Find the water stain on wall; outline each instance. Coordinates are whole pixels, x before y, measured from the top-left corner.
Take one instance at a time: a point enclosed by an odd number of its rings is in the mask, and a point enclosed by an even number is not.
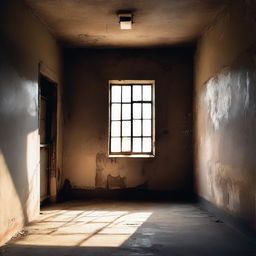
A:
[[[215,77],[211,78],[207,83],[206,86],[205,101],[207,105],[208,109],[208,112],[210,116],[215,129],[217,130],[219,127],[221,122],[228,119],[229,111],[231,104],[231,76],[229,71],[224,72],[226,73],[222,73]]]
[[[219,129],[222,123],[224,123],[229,120],[230,117],[236,117],[240,111],[247,111],[250,106],[250,99],[251,89],[256,81],[256,72],[255,53],[250,53],[250,56],[247,52],[247,55],[241,57],[231,66],[225,68],[221,71],[215,76],[211,78],[206,82],[204,98],[209,116],[215,130]]]
[[[95,186],[96,188],[100,188],[115,189],[117,188],[121,189],[126,188],[126,178],[119,175],[114,175],[110,172],[114,172],[119,166],[117,161],[116,158],[109,158],[105,153],[101,152],[100,152],[96,154],[96,167]]]
[[[113,176],[109,174],[107,177],[107,189],[125,189],[126,187],[126,178],[124,177],[119,176],[121,175],[115,176]]]
[[[200,93],[198,132],[198,164],[202,174],[201,186],[201,195],[214,204],[235,216],[243,219],[249,223],[255,223],[255,151],[256,139],[255,135],[256,125],[256,54],[255,49],[251,48],[236,59],[233,63],[219,71],[217,74],[208,80]]]
[[[131,189],[148,181],[148,190],[176,190],[187,189],[187,180],[193,181],[190,175],[192,167],[192,152],[187,149],[192,147],[192,137],[187,132],[192,126],[192,118],[185,118],[191,112],[192,102],[192,87],[193,75],[192,70],[194,47],[182,48],[174,48],[152,49],[65,49],[65,98],[66,112],[65,117],[70,114],[65,125],[65,142],[63,162],[63,179],[68,178],[75,188],[95,190],[107,187],[108,174],[114,177],[126,177],[126,188]],[[131,79],[136,80],[145,78],[157,80],[157,85],[155,89],[156,101],[156,158],[139,158],[125,157],[113,158],[108,156],[108,95],[108,82],[109,78],[118,79]],[[84,113],[81,115],[81,108]]]
[[[216,162],[218,163],[209,163],[208,174],[208,179],[211,190],[212,197],[214,198],[217,204],[229,209],[230,211],[234,211],[238,208],[240,204],[240,200],[241,186],[244,182],[238,179],[239,178],[230,177],[229,173],[232,172],[232,167]]]
[[[107,162],[108,160],[106,154],[102,153],[97,153],[96,158],[96,169],[95,186],[98,187],[105,187],[106,183],[104,180],[103,173],[103,172],[106,167]]]

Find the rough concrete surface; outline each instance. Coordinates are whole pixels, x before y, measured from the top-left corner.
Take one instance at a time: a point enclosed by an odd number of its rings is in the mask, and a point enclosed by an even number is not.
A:
[[[192,191],[192,178],[193,174],[192,165],[192,109],[193,61],[194,47],[177,48],[145,49],[117,49],[113,50],[85,49],[66,49],[65,56],[64,120],[63,176],[63,180],[68,179],[73,188],[85,189],[106,188],[130,188],[139,186],[143,184],[150,190],[159,190]],[[156,138],[156,154],[154,158],[108,158],[108,123],[109,81],[114,79],[147,80],[155,80],[155,106]]]
[[[256,79],[256,54],[255,50],[256,40],[256,30],[255,11],[252,7],[234,1],[230,7],[229,11],[218,20],[203,36],[198,45],[195,71],[195,113],[194,117],[195,123],[195,171],[196,193],[218,207],[244,222],[252,229],[256,230],[256,215],[255,211],[256,193],[256,161],[255,157],[256,141],[255,133],[256,127],[256,89],[255,85]]]
[[[27,226],[24,232],[0,249],[1,256],[29,256],[56,255],[61,256],[74,255],[144,255],[151,256],[155,255],[178,256],[209,256],[231,255],[236,256],[250,256],[255,255],[255,246],[243,236],[230,228],[210,214],[201,210],[195,205],[190,203],[154,202],[95,201],[80,202],[76,201],[53,206],[42,209],[41,214],[37,221]]]
[[[14,234],[22,228],[23,224],[34,219],[39,214],[39,184],[40,180],[39,175],[39,148],[40,142],[39,138],[38,111],[38,76],[39,70],[38,66],[40,62],[55,74],[59,83],[60,79],[60,52],[55,40],[48,32],[46,28],[35,19],[21,1],[1,1],[0,5],[0,124],[0,232],[0,245],[6,241]],[[57,161],[58,168],[61,168],[61,129],[58,128]],[[60,120],[60,111],[58,111],[58,120]],[[60,110],[60,100],[57,107]],[[55,188],[57,184],[52,182]]]
[[[42,1],[26,0],[26,2],[40,18],[58,38],[70,45],[85,47],[139,47],[166,46],[179,43],[189,42],[196,39],[201,34],[202,30],[212,22],[218,12],[220,12],[227,1],[223,1],[217,0],[213,1],[209,0],[200,1],[196,0],[185,0],[181,1],[177,0],[146,0],[110,0],[106,1],[98,0],[90,0],[76,1],[64,0],[60,1],[54,0],[46,0]],[[119,21],[117,13],[120,10],[132,10],[134,17],[133,30],[120,30],[119,25]]]

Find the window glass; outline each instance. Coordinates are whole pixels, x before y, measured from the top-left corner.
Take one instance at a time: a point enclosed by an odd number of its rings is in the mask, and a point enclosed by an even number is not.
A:
[[[113,136],[117,136],[117,137],[121,135],[121,122],[119,121],[113,121],[111,125],[111,135]]]
[[[112,120],[120,120],[121,118],[121,104],[112,104],[111,115]]]
[[[121,139],[119,138],[111,138],[111,152],[120,152],[121,143]]]
[[[112,86],[112,91],[111,96],[112,102],[121,102],[121,86]]]
[[[153,156],[154,152],[154,119],[153,115],[154,111],[153,92],[153,85],[147,84],[132,84],[110,84],[110,134],[109,147],[110,155],[117,156],[136,156]]]
[[[131,102],[131,86],[122,86],[122,102]]]
[[[150,152],[151,150],[151,138],[143,138],[143,152]]]
[[[143,103],[143,119],[151,119],[151,104],[149,103]]]
[[[143,120],[143,136],[151,136],[151,120]]]
[[[142,90],[140,85],[134,85],[133,88],[133,101],[141,101],[142,99]]]
[[[122,119],[125,120],[130,120],[131,118],[131,104],[122,104]]]
[[[139,136],[143,135],[141,133],[141,120],[133,120],[133,136]]]
[[[143,88],[143,101],[151,101],[152,98],[151,93],[151,89],[152,91],[151,86],[144,85]]]
[[[141,152],[141,138],[133,138],[133,152]]]
[[[133,118],[136,119],[140,119],[142,118],[141,113],[142,115],[141,111],[142,113],[141,105],[143,104],[139,103],[134,103],[133,106]]]
[[[131,136],[131,121],[122,121],[122,136]]]
[[[128,138],[123,138],[122,141],[122,151],[124,152],[126,152],[129,151],[127,152],[131,151],[131,138],[130,137]]]

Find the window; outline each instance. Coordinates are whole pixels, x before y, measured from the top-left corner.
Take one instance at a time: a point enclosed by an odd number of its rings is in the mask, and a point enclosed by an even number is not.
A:
[[[155,145],[154,108],[154,81],[112,80],[109,84],[109,110],[109,156],[118,157],[153,157],[155,153],[154,143]]]

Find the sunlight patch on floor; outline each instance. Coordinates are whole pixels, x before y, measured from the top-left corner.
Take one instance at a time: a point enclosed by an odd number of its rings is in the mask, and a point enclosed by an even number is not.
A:
[[[76,210],[53,210],[51,211],[44,211],[37,221],[30,225],[26,229],[28,234],[21,238],[12,242],[12,243],[17,245],[50,246],[76,246],[87,247],[85,246],[94,247],[118,247],[125,243],[152,214],[152,212],[140,212],[118,211],[106,211],[92,210],[88,211]]]

